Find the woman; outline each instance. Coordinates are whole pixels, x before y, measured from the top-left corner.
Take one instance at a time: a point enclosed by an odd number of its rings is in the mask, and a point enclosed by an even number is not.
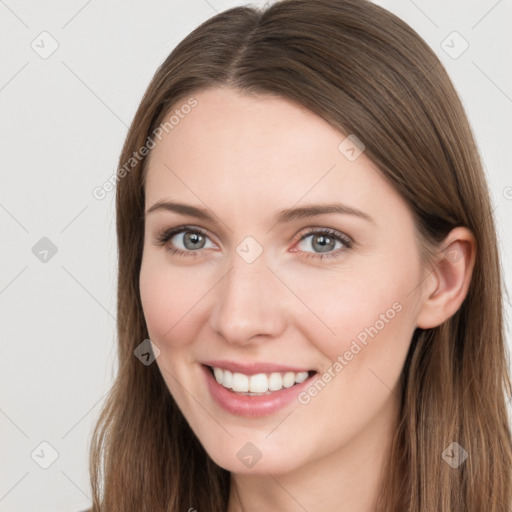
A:
[[[512,445],[506,403],[511,393],[503,331],[501,281],[495,230],[486,182],[467,118],[447,74],[433,52],[411,28],[390,13],[364,0],[283,0],[261,10],[241,6],[216,15],[186,37],[159,68],[139,106],[122,150],[117,188],[119,373],[95,431],[91,452],[92,511],[316,511],[509,512],[512,501]]]

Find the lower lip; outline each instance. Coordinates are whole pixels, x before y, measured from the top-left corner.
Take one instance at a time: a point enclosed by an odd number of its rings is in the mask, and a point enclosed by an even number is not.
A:
[[[201,365],[206,378],[206,382],[212,397],[222,408],[231,413],[236,415],[248,417],[260,417],[269,415],[285,407],[298,397],[296,396],[307,387],[314,376],[310,377],[300,384],[296,384],[289,388],[283,388],[268,395],[256,396],[249,396],[230,391],[218,383],[207,366]]]

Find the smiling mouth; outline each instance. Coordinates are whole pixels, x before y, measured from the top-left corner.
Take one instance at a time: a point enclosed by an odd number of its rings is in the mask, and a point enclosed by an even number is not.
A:
[[[260,373],[251,375],[247,375],[242,373],[229,371],[222,368],[204,365],[209,371],[219,385],[223,386],[227,390],[233,393],[248,396],[265,396],[294,386],[301,383],[314,376],[317,372],[313,370],[298,373],[294,372],[282,372]]]

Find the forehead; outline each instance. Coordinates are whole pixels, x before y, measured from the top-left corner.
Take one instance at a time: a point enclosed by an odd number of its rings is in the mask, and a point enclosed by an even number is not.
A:
[[[186,109],[188,113],[177,116],[174,112],[184,111],[187,100],[183,100],[174,105],[163,121],[172,117],[172,124],[162,135],[162,139],[152,151],[151,159],[162,157],[172,157],[174,161],[185,157],[190,164],[198,160],[213,159],[217,162],[222,160],[224,167],[232,167],[228,163],[239,158],[245,159],[243,169],[248,167],[252,157],[268,161],[273,155],[276,160],[297,160],[299,155],[307,154],[314,159],[320,149],[322,153],[329,151],[333,157],[337,156],[337,147],[341,134],[320,117],[307,109],[287,99],[268,94],[262,95],[250,95],[231,88],[223,87],[205,89],[193,96],[197,103],[193,109]],[[318,143],[323,141],[322,148]]]
[[[382,176],[372,161],[363,154],[353,161],[349,160],[339,147],[347,137],[311,111],[286,99],[270,95],[250,95],[228,88],[212,88],[193,95],[197,103],[193,109],[185,109],[172,129],[164,133],[151,152],[145,186],[148,204],[164,198],[188,200],[197,204],[199,199],[207,205],[210,200],[216,208],[224,207],[228,197],[232,215],[241,210],[257,212],[264,208],[274,210],[301,202],[333,202],[346,200],[348,204],[361,209],[370,205],[375,209],[384,208],[386,200],[396,198],[396,194]],[[178,102],[169,114],[181,108]]]

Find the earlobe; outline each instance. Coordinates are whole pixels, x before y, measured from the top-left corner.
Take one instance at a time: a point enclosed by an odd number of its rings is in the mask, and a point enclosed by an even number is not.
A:
[[[471,231],[464,227],[458,227],[453,229],[441,244],[437,262],[423,288],[424,292],[422,303],[417,319],[417,326],[423,329],[436,327],[444,322],[454,315],[464,301],[468,291],[474,266],[476,254],[476,241]]]

